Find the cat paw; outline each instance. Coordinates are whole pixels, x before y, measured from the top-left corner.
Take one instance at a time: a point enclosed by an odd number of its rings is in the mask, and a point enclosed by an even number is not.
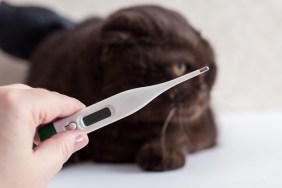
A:
[[[161,171],[172,170],[180,168],[184,166],[186,157],[184,153],[174,148],[166,147],[164,152],[161,147],[160,144],[147,144],[141,148],[137,155],[136,160],[136,161],[141,168],[146,171]]]

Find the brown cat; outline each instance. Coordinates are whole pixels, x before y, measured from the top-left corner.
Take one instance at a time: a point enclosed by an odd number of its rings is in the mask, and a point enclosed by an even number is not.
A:
[[[202,75],[171,89],[157,98],[142,110],[124,119],[89,134],[90,144],[71,158],[70,162],[90,160],[101,162],[119,163],[136,162],[143,170],[158,171],[170,170],[182,167],[185,163],[187,154],[206,148],[214,146],[216,142],[216,128],[210,104],[210,92],[214,83],[216,74],[216,66],[213,52],[208,42],[178,13],[158,6],[138,6],[117,11],[106,19],[91,18],[81,23],[76,24],[51,34],[41,43],[31,51],[31,68],[27,84],[36,87],[41,87],[56,91],[77,98],[87,105],[90,105],[120,92],[130,89],[160,83],[175,78],[204,66],[209,66],[210,71]]]

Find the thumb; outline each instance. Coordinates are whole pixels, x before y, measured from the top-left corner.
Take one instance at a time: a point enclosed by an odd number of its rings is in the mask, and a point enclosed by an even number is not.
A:
[[[63,165],[69,158],[73,153],[87,145],[89,141],[86,133],[82,131],[75,130],[71,131],[65,131],[57,134],[46,140],[34,148],[35,156],[38,160],[39,164],[37,165],[43,170],[41,170],[46,176],[48,172],[48,174],[50,178],[56,174],[61,169]]]

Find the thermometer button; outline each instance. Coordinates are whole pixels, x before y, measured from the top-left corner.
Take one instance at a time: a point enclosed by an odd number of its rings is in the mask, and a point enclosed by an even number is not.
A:
[[[67,130],[75,130],[77,127],[76,123],[72,123],[74,122],[71,123],[64,128]]]

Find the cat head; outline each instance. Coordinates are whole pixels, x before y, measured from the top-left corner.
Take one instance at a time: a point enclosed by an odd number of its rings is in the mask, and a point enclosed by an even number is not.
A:
[[[123,9],[113,14],[103,22],[99,33],[100,53],[100,62],[103,72],[103,81],[101,92],[104,97],[108,97],[117,93],[130,89],[164,82],[172,79],[205,66],[209,66],[210,71],[177,86],[164,93],[156,99],[137,116],[131,117],[140,120],[145,119],[158,120],[163,119],[167,114],[170,107],[177,107],[181,116],[189,118],[196,118],[208,106],[210,93],[216,74],[216,66],[213,52],[209,44],[181,15],[176,12],[156,6],[139,6],[137,7]],[[159,116],[152,115],[152,108]]]

